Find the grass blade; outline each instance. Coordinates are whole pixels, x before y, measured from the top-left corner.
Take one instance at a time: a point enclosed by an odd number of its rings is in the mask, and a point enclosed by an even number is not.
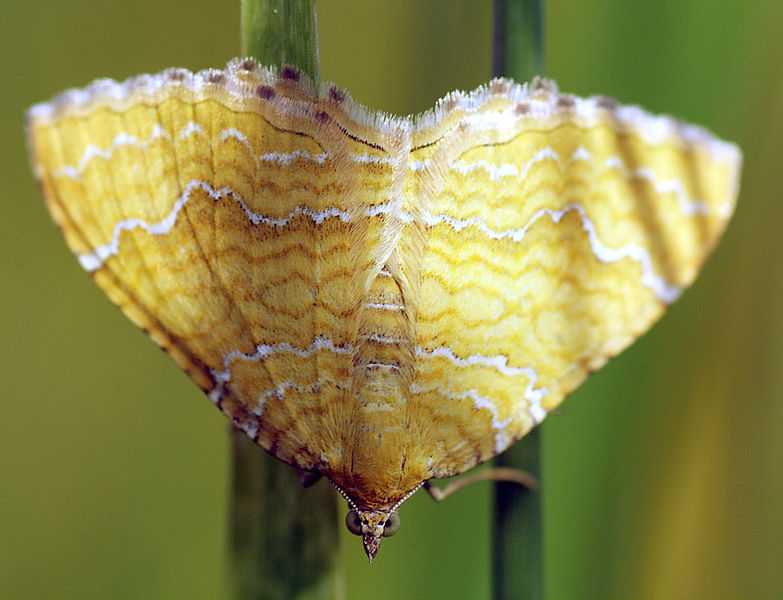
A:
[[[232,493],[230,513],[230,581],[233,597],[239,600],[327,600],[344,597],[342,574],[338,563],[339,543],[336,492],[325,480],[306,490],[293,469],[269,456],[243,433],[232,428]],[[314,0],[242,0],[242,55],[255,57],[263,65],[293,65],[309,76],[318,85],[320,78],[316,16]]]
[[[513,483],[497,482],[495,488],[492,558],[493,579],[492,584],[494,598],[508,600],[536,600],[544,598],[542,512],[541,491],[528,489]],[[522,83],[544,72],[544,0],[495,0],[493,48],[493,75],[510,77]],[[497,466],[516,468],[540,478],[540,434],[537,428],[494,460]]]

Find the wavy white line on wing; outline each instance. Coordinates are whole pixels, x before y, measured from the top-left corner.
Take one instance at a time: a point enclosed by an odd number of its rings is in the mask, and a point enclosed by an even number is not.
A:
[[[347,223],[354,217],[350,212],[334,207],[329,207],[319,210],[314,210],[307,207],[297,207],[283,218],[272,218],[251,210],[238,193],[228,187],[215,189],[207,181],[191,180],[177,199],[170,213],[158,222],[150,223],[138,218],[129,218],[120,221],[114,226],[110,242],[98,247],[93,252],[80,254],[78,258],[83,268],[90,272],[100,268],[105,261],[119,252],[119,239],[122,232],[140,228],[153,235],[162,235],[168,233],[175,224],[179,213],[189,200],[194,189],[201,189],[216,201],[224,196],[230,195],[237,200],[253,225],[265,224],[275,227],[284,227],[294,218],[300,215],[308,216],[315,224],[320,224],[326,219],[336,217]],[[389,213],[390,205],[369,206],[365,211],[365,216],[371,217]]]
[[[456,356],[452,350],[444,345],[428,350],[417,345],[415,351],[417,358],[426,358],[430,359],[438,357],[445,358],[458,366],[484,366],[496,369],[501,374],[510,376],[523,375],[527,378],[528,383],[523,394],[524,398],[530,403],[530,415],[536,422],[540,422],[546,414],[541,403],[549,388],[536,387],[538,376],[537,370],[531,366],[517,367],[508,366],[508,358],[503,355],[486,356],[482,355],[473,355],[463,358]]]
[[[624,258],[629,258],[639,263],[642,268],[642,284],[652,290],[661,301],[671,304],[680,294],[683,288],[668,283],[654,271],[650,254],[645,248],[634,244],[628,244],[616,249],[606,246],[599,238],[594,224],[580,204],[572,203],[559,210],[544,208],[538,210],[523,227],[503,230],[494,230],[478,217],[470,217],[466,219],[456,219],[444,214],[430,216],[426,218],[427,225],[434,226],[443,223],[458,231],[470,226],[476,227],[491,239],[509,239],[516,243],[522,241],[533,224],[541,218],[548,217],[556,224],[569,212],[579,213],[583,228],[587,233],[592,251],[599,261],[606,263],[615,262]]]
[[[385,303],[367,302],[363,305],[368,308],[380,310],[400,311],[404,311],[406,307],[404,305],[389,303]]]
[[[634,170],[629,169],[617,155],[605,159],[604,167],[617,169],[628,178],[638,178],[648,180],[658,194],[674,193],[684,214],[688,216],[695,214],[708,214],[711,208],[702,201],[689,198],[682,182],[676,178],[659,181],[654,170],[642,166]],[[134,146],[144,149],[156,138],[171,139],[157,123],[147,138],[143,141],[126,132],[117,134],[108,148],[103,149],[91,144],[86,147],[78,165],[65,165],[53,173],[55,177],[65,176],[76,180],[80,179],[86,167],[93,159],[100,158],[108,160],[119,147]],[[456,161],[450,165],[450,169],[464,176],[478,169],[484,169],[492,182],[505,177],[517,177],[523,181],[533,165],[546,159],[559,161],[559,156],[550,146],[536,152],[532,158],[521,166],[511,163],[494,164],[484,159],[472,162]],[[274,151],[255,156],[254,161],[273,162],[285,167],[296,159],[310,160],[322,165],[328,157],[327,153],[311,154],[304,150],[296,149],[286,154]],[[232,138],[238,140],[252,153],[253,149],[247,136],[237,128],[226,128],[219,134],[221,143]],[[352,159],[359,164],[391,164],[391,158],[366,154],[352,154]],[[176,136],[181,139],[196,133],[203,135],[201,126],[191,120]],[[567,162],[592,159],[591,154],[580,146]],[[409,168],[414,171],[431,167],[433,160],[411,160]]]
[[[530,169],[537,163],[548,159],[558,162],[561,157],[550,147],[548,146],[536,152],[536,153],[520,167],[512,163],[494,164],[484,159],[472,162],[456,161],[451,164],[451,169],[465,176],[475,170],[482,169],[486,171],[490,180],[495,181],[505,177],[518,177],[521,181],[525,179]]]
[[[476,408],[487,410],[491,416],[491,423],[496,432],[495,437],[495,452],[499,453],[509,445],[511,436],[504,430],[512,423],[513,415],[504,420],[500,419],[499,412],[494,402],[474,389],[470,389],[462,393],[457,393],[452,390],[445,389],[441,386],[430,386],[426,387],[413,385],[411,390],[414,394],[433,391],[454,400],[461,400],[468,399],[472,400]],[[545,387],[531,392],[536,380],[531,379],[523,396],[530,402],[524,411],[536,425],[546,417],[546,412],[541,405],[541,399],[546,392]]]
[[[575,211],[580,215],[583,228],[588,234],[591,248],[598,259],[603,262],[614,262],[627,257],[639,262],[642,268],[642,283],[653,290],[662,301],[669,303],[678,297],[681,291],[681,287],[671,285],[653,271],[650,253],[639,245],[627,244],[618,249],[609,248],[601,242],[592,222],[581,205],[571,204],[560,210],[539,209],[524,227],[499,231],[493,230],[477,217],[465,219],[455,219],[446,215],[426,216],[425,221],[430,227],[444,222],[458,231],[470,225],[477,227],[486,235],[493,239],[509,238],[515,242],[521,241],[530,227],[539,219],[547,215],[556,224],[568,212]],[[316,210],[305,207],[297,207],[286,217],[275,219],[252,211],[238,194],[228,187],[216,189],[204,181],[192,180],[177,199],[170,213],[160,221],[151,224],[139,218],[124,219],[114,226],[110,242],[96,248],[93,252],[81,254],[78,258],[83,267],[90,272],[100,268],[108,258],[118,253],[121,232],[140,228],[153,235],[167,234],[175,224],[180,211],[190,199],[193,190],[201,189],[215,200],[227,195],[234,196],[254,226],[263,223],[276,227],[285,227],[292,218],[302,214],[319,224],[328,218],[338,217],[346,223],[353,217],[349,212],[335,207]],[[374,216],[387,213],[390,209],[389,205],[378,205],[366,209],[366,216]],[[414,216],[403,213],[399,218],[412,220]]]
[[[287,389],[294,389],[300,392],[316,392],[320,390],[322,386],[322,382],[320,380],[310,385],[298,385],[291,381],[286,381],[278,385],[276,388],[266,391],[258,397],[257,406],[251,408],[250,412],[258,417],[262,416],[264,406],[269,399],[276,397],[285,400],[285,393]]]
[[[144,149],[155,139],[169,137],[157,123],[153,128],[149,137],[141,142],[134,136],[124,132],[119,133],[113,138],[112,143],[108,148],[103,149],[90,143],[86,148],[83,153],[78,165],[65,165],[53,173],[55,177],[65,176],[75,180],[79,180],[87,166],[91,161],[97,158],[108,160],[119,148],[128,146],[137,147]]]
[[[215,403],[219,403],[223,396],[226,384],[230,381],[232,374],[229,363],[234,360],[239,359],[252,362],[258,362],[269,356],[280,353],[291,353],[303,357],[307,357],[320,350],[327,350],[336,354],[350,354],[354,351],[353,346],[349,344],[337,345],[329,338],[322,336],[317,336],[307,348],[298,348],[287,343],[270,344],[257,344],[253,354],[249,354],[233,349],[222,356],[223,370],[210,369],[211,374],[216,383],[215,388],[208,394]]]
[[[648,181],[652,186],[656,193],[661,194],[673,193],[677,200],[683,213],[687,216],[696,214],[705,215],[710,212],[710,206],[700,200],[689,198],[685,187],[680,179],[676,178],[660,181],[654,170],[647,167],[641,167],[631,170],[625,164],[618,156],[611,156],[604,161],[604,167],[616,169],[629,179],[636,178]]]

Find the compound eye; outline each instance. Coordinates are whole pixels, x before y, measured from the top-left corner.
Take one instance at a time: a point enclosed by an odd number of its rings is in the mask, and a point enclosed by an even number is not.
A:
[[[401,524],[401,520],[398,513],[394,512],[390,513],[384,525],[384,529],[383,534],[384,537],[390,537],[396,533],[399,529]]]
[[[352,534],[357,535],[362,535],[362,525],[360,517],[358,511],[352,510],[347,513],[345,520],[345,523],[347,528]]]

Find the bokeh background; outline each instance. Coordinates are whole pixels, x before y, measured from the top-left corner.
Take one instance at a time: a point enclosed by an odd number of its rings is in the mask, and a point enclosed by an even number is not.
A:
[[[783,5],[777,0],[682,0],[670,3],[615,0],[551,0],[548,5],[547,70],[563,90],[583,94],[601,93],[705,125],[744,148],[745,162],[738,212],[699,280],[648,335],[588,381],[543,427],[547,596],[556,598],[771,598],[783,595],[783,208]],[[227,423],[182,372],[111,305],[78,265],[48,217],[28,167],[23,132],[23,109],[67,87],[84,85],[97,76],[122,78],[175,65],[196,69],[223,65],[239,48],[239,0],[45,1],[4,3],[0,29],[2,187],[0,197],[0,598],[217,598],[225,596],[228,448]],[[472,88],[489,78],[492,2],[467,0],[365,0],[360,2],[318,0],[323,77],[347,87],[358,101],[398,113],[419,112],[452,88]],[[474,486],[438,505],[421,493],[404,505],[402,529],[369,568],[355,537],[343,543],[348,598],[485,598],[489,592],[489,485]]]

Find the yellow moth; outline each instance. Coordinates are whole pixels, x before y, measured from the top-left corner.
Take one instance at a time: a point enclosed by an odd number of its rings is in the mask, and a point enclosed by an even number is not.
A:
[[[582,381],[646,330],[692,281],[727,224],[737,196],[740,152],[704,130],[599,97],[585,99],[559,93],[554,83],[540,79],[524,86],[500,78],[470,93],[453,92],[420,116],[397,118],[357,105],[344,90],[326,83],[317,90],[295,68],[266,69],[250,59],[235,59],[224,69],[195,73],[174,69],[121,82],[100,80],[83,90],[71,90],[28,111],[28,128],[33,167],[51,214],[77,258],[108,296],[182,367],[234,423],[274,456],[300,469],[326,476],[350,503],[349,529],[361,535],[371,560],[382,538],[397,529],[399,505],[427,480],[457,475],[495,456],[537,424]]]

